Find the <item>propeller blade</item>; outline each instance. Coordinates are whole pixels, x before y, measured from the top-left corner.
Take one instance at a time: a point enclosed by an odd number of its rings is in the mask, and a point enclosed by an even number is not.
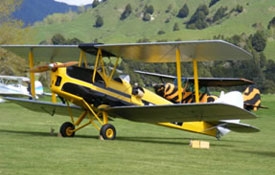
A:
[[[29,71],[32,72],[36,73],[39,72],[44,72],[50,70],[50,67],[47,65],[43,65],[45,66],[38,66],[30,69]]]
[[[78,64],[78,61],[69,61],[71,62],[61,63],[52,63],[47,65],[34,67],[35,68],[30,69],[30,72],[34,72],[34,73],[38,72],[42,72],[55,69],[62,67],[67,67],[72,66]]]
[[[75,65],[79,64],[78,63],[78,61],[72,61],[68,62],[59,64],[55,64],[54,67],[54,68],[65,67],[69,67]]]

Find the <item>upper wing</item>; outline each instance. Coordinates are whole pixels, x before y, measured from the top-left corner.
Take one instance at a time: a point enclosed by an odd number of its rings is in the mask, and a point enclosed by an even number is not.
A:
[[[193,61],[191,60],[195,59],[198,61],[213,61],[236,60],[251,59],[252,55],[246,51],[239,47],[230,43],[220,40],[199,40],[195,41],[186,41],[164,42],[145,43],[111,44],[92,44],[92,47],[100,48],[104,51],[125,59],[128,59],[145,62],[176,62],[175,55],[176,57],[176,50],[180,51],[181,58],[181,62]],[[80,43],[79,47],[88,53],[89,51],[85,49],[88,47],[86,43],[83,47]]]
[[[206,77],[199,77],[199,86],[205,86],[209,87],[211,86],[215,87],[220,86],[232,86],[249,85],[254,84],[254,82],[244,78],[228,78]],[[152,76],[160,77],[161,78],[174,79],[178,78],[175,76],[162,74],[149,72],[141,71],[136,70],[135,72],[141,74]],[[189,82],[194,83],[194,78],[192,77],[186,77],[185,79]]]
[[[54,103],[42,101],[31,100],[19,98],[6,97],[3,99],[10,101],[26,108],[33,111],[40,112],[44,112],[49,114],[53,116],[54,115],[56,114],[61,115],[66,115],[68,116],[70,114],[68,110],[68,106],[64,104],[58,103]],[[80,107],[73,105],[71,105],[70,108],[71,111],[74,115],[78,116],[81,114],[82,110]]]
[[[80,55],[80,50],[77,45],[1,45],[1,47],[11,52],[12,52],[21,57],[27,59],[29,56],[30,51],[32,51],[34,58],[35,56],[35,61],[46,61],[50,62],[57,61],[63,62],[67,61],[78,60],[78,59]]]
[[[129,59],[138,61],[149,62],[175,62],[176,50],[180,52],[182,62],[192,61],[194,58],[198,61],[231,60],[236,60],[251,59],[252,55],[243,49],[232,44],[221,40],[199,40],[195,41],[184,41],[166,42],[144,43],[136,43],[114,44],[95,44],[97,43],[74,45],[1,45],[1,47],[10,51],[14,53],[23,58],[28,58],[31,50],[37,62],[38,61],[45,61],[52,62],[57,60],[61,62],[75,60],[79,58],[80,54],[80,49],[92,55],[96,55],[98,49],[101,49],[103,55],[121,57],[125,59]]]
[[[125,118],[126,119],[135,121],[152,123],[165,122],[176,122],[199,121],[216,121],[230,119],[253,119],[257,117],[254,114],[248,111],[232,105],[221,103],[191,103],[189,104],[179,104],[167,105],[145,106],[130,106],[112,107],[104,109],[107,112],[112,116],[115,117]]]

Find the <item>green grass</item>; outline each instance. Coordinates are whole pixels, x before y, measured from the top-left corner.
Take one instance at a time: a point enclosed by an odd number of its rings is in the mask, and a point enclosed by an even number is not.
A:
[[[84,128],[78,132],[74,138],[65,138],[57,137],[57,133],[61,124],[70,118],[62,116],[51,117],[46,114],[32,112],[10,103],[1,104],[0,109],[1,113],[0,122],[0,174],[10,175],[15,174],[38,174],[42,175],[57,174],[134,174],[192,174],[217,174],[221,175],[258,174],[274,174],[275,152],[274,125],[275,119],[274,115],[275,111],[272,107],[275,103],[275,99],[274,95],[263,95],[263,104],[271,109],[258,111],[258,119],[244,121],[260,128],[262,132],[251,134],[230,133],[218,141],[214,138],[197,134],[180,131],[143,123],[136,123],[118,119],[113,122],[117,130],[117,139],[113,141],[102,141],[98,139],[98,131],[91,127]],[[189,147],[189,143],[190,139],[197,139],[210,141],[210,150],[193,149]],[[54,135],[50,135],[51,128],[55,129]]]

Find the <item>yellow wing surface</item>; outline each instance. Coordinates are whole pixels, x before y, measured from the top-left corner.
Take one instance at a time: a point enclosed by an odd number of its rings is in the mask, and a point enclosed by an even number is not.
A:
[[[198,61],[217,61],[234,60],[238,60],[251,59],[252,55],[248,52],[230,43],[220,40],[198,40],[196,41],[183,41],[146,43],[118,44],[108,44],[94,45],[94,47],[99,48],[105,51],[113,54],[124,59],[128,59],[137,61],[157,63],[170,62],[176,62],[175,56],[176,50],[179,50],[181,55],[181,62],[189,62],[195,59]],[[89,52],[85,49],[88,45],[83,44],[79,46],[82,50]]]
[[[93,55],[96,55],[98,49],[103,50],[103,55],[120,57],[124,59],[128,59],[137,61],[158,63],[165,62],[175,62],[175,54],[177,49],[179,49],[181,56],[181,62],[187,62],[195,59],[198,61],[213,61],[236,60],[252,59],[252,55],[248,52],[239,47],[225,41],[219,40],[199,40],[195,41],[184,41],[162,42],[140,43],[111,44],[98,44],[94,43],[75,45],[1,45],[1,47],[10,51],[24,58],[28,58],[31,51],[36,61],[57,61],[61,62],[75,60],[79,58],[80,54],[80,50]]]
[[[36,62],[42,61],[45,62],[50,62],[57,61],[62,62],[76,60],[79,58],[80,52],[78,45],[1,45],[1,47],[9,51],[14,53],[19,56],[26,59],[29,58],[29,55],[31,51]]]

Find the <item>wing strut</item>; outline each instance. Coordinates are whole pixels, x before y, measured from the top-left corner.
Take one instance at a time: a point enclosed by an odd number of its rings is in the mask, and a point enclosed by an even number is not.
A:
[[[194,80],[195,95],[195,102],[198,103],[199,103],[199,89],[198,74],[198,70],[197,61],[195,58],[193,61],[193,66]]]
[[[33,97],[34,100],[35,98],[35,77],[33,72],[30,72],[30,84],[31,90],[30,88],[31,92],[31,96]],[[33,68],[34,64],[33,57],[34,59],[33,52],[32,48],[31,47],[28,55],[29,57],[29,65],[30,69]]]
[[[78,66],[81,67],[81,64],[84,63],[86,69],[88,67],[87,58],[85,53],[82,49],[80,52],[79,61],[79,62]]]
[[[178,96],[181,103],[182,100],[182,89],[181,74],[181,66],[180,51],[178,47],[176,50],[176,62],[177,76],[178,92]]]
[[[94,66],[94,69],[92,79],[93,84],[95,81],[96,72],[98,68],[99,60],[102,56],[102,52],[101,49],[98,49],[96,59]]]

